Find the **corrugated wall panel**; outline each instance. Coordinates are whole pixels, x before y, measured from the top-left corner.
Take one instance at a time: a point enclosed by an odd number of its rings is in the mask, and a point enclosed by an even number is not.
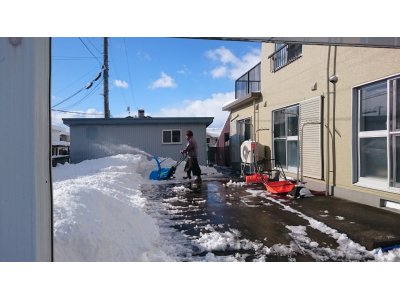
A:
[[[50,76],[50,38],[0,38],[0,173],[0,261],[50,261],[52,257],[51,191],[50,162]]]
[[[71,163],[77,163],[89,159],[93,159],[112,155],[130,153],[135,154],[144,151],[152,155],[164,157],[170,157],[178,161],[180,155],[180,150],[186,146],[185,131],[188,129],[192,130],[195,138],[198,144],[199,156],[199,164],[206,165],[206,126],[197,124],[188,126],[188,124],[164,125],[150,125],[87,125],[83,126],[79,125],[71,127]],[[162,130],[167,130],[169,129],[181,130],[181,144],[162,144]]]
[[[321,179],[322,177],[322,124],[321,126],[322,118],[322,104],[321,97],[317,97],[301,102],[300,105],[300,131],[304,124],[303,134],[303,144],[303,149],[301,149],[303,160],[303,175],[314,178]],[[311,122],[313,123],[318,122],[321,124],[305,124]]]

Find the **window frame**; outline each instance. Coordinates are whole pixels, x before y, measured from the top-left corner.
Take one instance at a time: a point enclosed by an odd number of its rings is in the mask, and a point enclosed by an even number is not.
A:
[[[392,83],[398,80],[400,83],[400,74],[396,74],[388,77],[369,82],[353,87],[353,110],[352,114],[353,120],[353,138],[358,142],[352,146],[353,160],[353,166],[352,170],[353,174],[353,185],[389,192],[392,192],[400,194],[400,186],[396,179],[396,166],[395,162],[399,160],[395,154],[395,145],[396,137],[400,137],[400,129],[396,129],[394,122],[398,116],[392,110],[395,106],[396,98],[392,96],[394,88]],[[361,89],[368,86],[381,83],[382,82],[386,82],[386,98],[387,121],[385,130],[365,131],[360,131],[361,125]],[[364,138],[382,138],[386,138],[386,150],[387,174],[386,178],[362,177],[361,174],[361,165],[360,158],[361,154],[360,147],[360,141]]]
[[[299,138],[299,134],[300,128],[299,130],[300,112],[300,103],[296,103],[289,106],[279,108],[272,111],[272,126],[273,130],[272,135],[272,144],[273,150],[272,148],[273,157],[276,158],[275,147],[275,140],[285,141],[285,166],[280,162],[281,165],[284,170],[293,173],[300,169],[299,144],[300,139]],[[288,135],[288,114],[284,113],[285,117],[284,130],[286,136],[275,137],[275,112],[291,109],[297,107],[298,111],[297,116],[298,120],[297,131],[297,136],[292,135]],[[293,167],[288,165],[288,142],[292,142],[297,141],[297,166]]]
[[[164,145],[178,145],[182,144],[182,130],[180,129],[163,129],[162,131],[162,135],[161,137],[163,146]],[[179,142],[173,142],[173,132],[175,131],[179,131]],[[165,142],[164,139],[164,132],[170,132],[171,142]]]

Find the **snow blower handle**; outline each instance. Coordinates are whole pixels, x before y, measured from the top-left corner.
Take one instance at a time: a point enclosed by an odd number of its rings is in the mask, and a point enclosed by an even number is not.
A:
[[[180,154],[182,154],[180,159],[179,160],[175,165],[175,167],[179,166],[186,158],[188,156],[182,153]]]

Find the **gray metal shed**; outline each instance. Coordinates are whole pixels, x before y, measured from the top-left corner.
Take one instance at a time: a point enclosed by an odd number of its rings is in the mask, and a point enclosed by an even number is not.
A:
[[[94,159],[119,154],[123,154],[128,153],[137,154],[139,149],[156,156],[163,157],[170,157],[176,160],[180,157],[179,151],[186,146],[185,131],[189,129],[193,131],[194,137],[198,144],[199,157],[198,158],[200,164],[206,165],[206,129],[213,121],[213,117],[129,117],[126,118],[64,118],[63,123],[70,127],[70,159],[71,163],[78,163],[84,160]]]

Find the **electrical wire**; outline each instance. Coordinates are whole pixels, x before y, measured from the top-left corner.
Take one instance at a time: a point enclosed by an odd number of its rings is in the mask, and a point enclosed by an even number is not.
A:
[[[103,114],[101,113],[89,113],[81,112],[73,111],[69,111],[57,109],[50,109],[53,111],[68,113],[75,114],[90,115],[96,115],[103,116]]]
[[[84,56],[78,57],[80,56],[73,57],[75,56],[53,56],[53,60],[82,60],[93,59],[94,57],[90,56],[86,57]]]
[[[70,96],[56,104],[51,107],[54,108],[58,106],[67,101],[78,94],[84,90],[85,90],[85,87],[82,88]]]
[[[100,85],[103,81],[103,78],[102,80],[98,82],[96,86],[88,93],[82,98],[80,99],[76,102],[64,108],[65,109],[69,109],[81,103],[95,92],[97,91]]]
[[[130,67],[127,51],[126,42],[124,37],[123,39],[125,51],[125,54],[127,62],[128,69],[129,85],[130,90],[132,98],[132,101],[134,101],[133,89],[132,86],[133,86],[132,83],[133,82],[131,76]]]
[[[58,94],[65,90],[71,86],[75,83],[83,78],[87,75],[92,72],[96,69],[98,69],[96,68],[98,67],[94,68],[84,74],[63,88],[55,93],[56,94]]]
[[[122,89],[119,88],[118,90],[119,90],[126,105],[128,108],[128,102],[127,102],[125,94]],[[115,64],[113,70],[115,70],[116,79],[117,78],[122,78],[119,75],[119,73],[117,69],[117,64]],[[111,61],[114,61],[114,56],[113,56],[111,51],[109,52],[112,59]],[[110,48],[111,46],[111,38],[110,40]]]
[[[97,48],[92,42],[90,39],[90,38],[87,37],[86,39],[93,47],[99,54],[101,54],[103,53],[99,50]]]
[[[51,107],[54,108],[58,106],[67,101],[81,92],[86,89],[86,90],[91,88],[94,82],[98,80],[101,76],[102,72],[100,71],[94,79],[79,90],[72,95],[63,100],[56,104]]]
[[[90,53],[98,62],[101,67],[102,64],[98,58],[98,57],[93,54],[93,53],[81,38],[80,37],[78,38],[85,47]]]

